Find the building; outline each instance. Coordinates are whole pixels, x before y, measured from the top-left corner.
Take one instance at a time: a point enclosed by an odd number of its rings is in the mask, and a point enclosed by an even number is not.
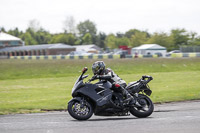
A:
[[[100,52],[101,51],[103,50],[99,47],[93,44],[88,44],[90,45],[77,45],[73,46],[76,48],[76,51],[83,51],[89,53],[96,53],[96,54]]]
[[[75,51],[76,49],[75,47],[68,45],[60,43],[56,44],[49,44],[33,45],[25,46],[23,41],[21,39],[3,32],[0,31],[0,56],[23,56],[40,55],[66,55],[70,53],[71,51]]]
[[[24,44],[24,43],[21,39],[14,36],[8,34],[0,31],[0,48],[8,47],[23,46]]]
[[[120,50],[121,48],[122,52],[124,52],[126,54],[131,54],[131,48],[128,46],[124,45],[120,45],[119,48]]]
[[[132,52],[130,53],[135,54],[148,55],[152,55],[157,54],[159,56],[165,56],[167,52],[167,49],[164,47],[157,44],[143,44],[143,45],[136,47],[132,48]]]
[[[76,50],[76,48],[72,46],[60,43],[56,44],[49,44],[33,45],[25,46],[11,47],[7,47],[0,49],[0,56],[24,56],[41,55],[66,55],[70,53],[71,52]]]

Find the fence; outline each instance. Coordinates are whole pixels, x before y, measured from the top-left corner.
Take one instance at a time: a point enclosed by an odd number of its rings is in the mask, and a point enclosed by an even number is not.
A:
[[[49,55],[44,56],[40,55],[42,56],[11,56],[7,58],[12,59],[21,59],[28,60],[26,59],[33,60],[40,60],[47,59],[51,60],[56,59],[117,59],[124,58],[128,59],[135,58],[159,58],[158,55],[137,55],[139,56],[131,55],[127,55],[123,56],[117,55],[98,55],[82,56],[77,56],[61,55]],[[200,57],[200,53],[174,53],[169,57],[173,58],[188,57]]]
[[[189,53],[192,52],[200,52],[200,46],[180,46],[180,51],[184,53],[185,52]]]
[[[8,58],[13,59],[31,59],[29,60],[34,59],[32,60],[36,59],[40,60],[45,59],[51,59],[49,60],[56,59],[119,59],[120,57],[120,55],[98,55],[82,56],[76,56],[60,55],[50,55],[48,56],[11,56]]]
[[[155,55],[139,55],[136,57],[134,56],[136,55],[128,55],[124,56],[116,55],[98,55],[82,56],[77,56],[61,55],[51,55],[47,56],[10,56],[9,59],[22,59],[26,60],[28,59],[32,60],[30,59],[36,60],[51,59],[49,60],[56,59],[114,59],[127,58],[131,59],[130,58],[155,58],[159,56]]]
[[[175,58],[180,57],[178,58],[183,57],[200,57],[200,53],[174,53],[170,56],[173,58]]]

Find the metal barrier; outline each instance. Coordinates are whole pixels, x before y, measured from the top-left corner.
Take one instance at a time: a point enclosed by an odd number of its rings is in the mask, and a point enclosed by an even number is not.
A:
[[[174,53],[170,56],[173,58],[177,58],[186,57],[200,57],[200,53]]]
[[[61,55],[48,55],[44,56],[46,55],[42,56],[44,55],[38,56],[10,56],[9,59],[19,59],[28,60],[26,59],[32,60],[30,59],[37,60],[43,60],[47,59],[51,60],[58,59],[119,59],[123,57],[119,55],[105,55],[101,54],[103,55],[97,55],[81,56],[77,56]],[[127,55],[123,58],[130,58],[128,59],[133,58],[156,58],[159,56],[155,55],[137,55],[139,56],[131,55]]]
[[[157,58],[159,56],[157,55],[142,55],[140,54],[136,56],[134,55],[126,55],[125,58]]]
[[[77,56],[61,55],[50,55],[46,56],[48,55],[44,56],[42,55],[40,56],[10,56],[9,59],[22,59],[26,60],[28,59],[32,60],[30,59],[37,60],[42,60],[47,59],[51,60],[58,59],[120,59],[120,55],[97,55],[81,56]]]
[[[118,59],[123,58],[123,57],[127,59],[140,58],[159,58],[158,55],[136,55],[138,56],[132,55],[127,55],[123,56],[117,55],[105,55],[101,54],[103,55],[97,55],[81,56],[77,56],[61,55],[49,55],[33,56],[11,56],[7,58],[12,59],[18,59],[29,60],[27,59],[32,60],[30,59],[35,60],[43,60],[47,59],[51,60],[60,59],[73,59],[71,60],[76,59]],[[200,57],[200,53],[174,53],[169,57],[176,58],[193,57]]]

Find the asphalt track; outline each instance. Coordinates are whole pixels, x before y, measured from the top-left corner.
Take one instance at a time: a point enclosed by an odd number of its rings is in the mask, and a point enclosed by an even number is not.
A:
[[[137,118],[133,116],[113,117],[106,117],[92,116],[90,120],[86,121],[78,121],[71,118],[67,112],[53,112],[43,113],[27,114],[5,115],[0,115],[0,133],[104,133],[148,133],[159,133],[157,132],[164,133],[200,133],[200,100],[194,100],[196,101],[178,102],[174,103],[156,104],[155,109],[153,113],[150,117],[141,119]]]

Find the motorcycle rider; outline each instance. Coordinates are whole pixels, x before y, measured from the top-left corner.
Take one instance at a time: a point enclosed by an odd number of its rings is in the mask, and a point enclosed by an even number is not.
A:
[[[125,97],[124,102],[127,103],[134,102],[134,98],[129,93],[126,89],[124,89],[126,86],[126,82],[123,80],[109,68],[106,69],[105,67],[105,63],[102,61],[96,61],[92,66],[92,70],[94,75],[93,78],[95,79],[106,80],[113,84],[113,88],[114,92],[116,89],[120,92],[121,92],[124,97]]]

